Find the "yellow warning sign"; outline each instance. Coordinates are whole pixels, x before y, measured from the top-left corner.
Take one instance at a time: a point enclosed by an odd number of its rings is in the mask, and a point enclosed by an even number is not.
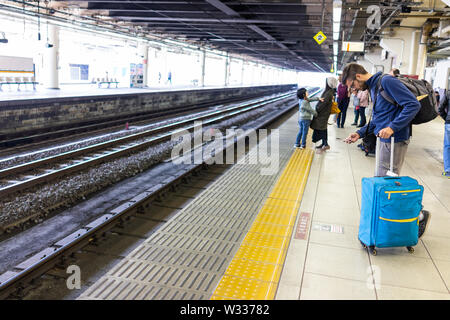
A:
[[[323,33],[324,32],[320,31],[313,37],[319,45],[324,42],[327,38]]]

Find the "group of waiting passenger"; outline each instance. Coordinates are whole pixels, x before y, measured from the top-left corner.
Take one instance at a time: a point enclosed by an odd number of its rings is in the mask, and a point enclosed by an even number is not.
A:
[[[327,77],[326,82],[325,89],[320,98],[315,97],[313,98],[308,97],[308,93],[306,89],[302,88],[297,91],[297,96],[299,100],[299,108],[300,112],[299,119],[300,130],[297,136],[295,146],[301,149],[306,148],[306,140],[309,128],[310,126],[313,130],[312,141],[315,143],[322,140],[322,144],[315,148],[326,150],[330,149],[328,142],[328,135],[327,131],[328,119],[331,113],[331,108],[335,95],[335,90],[337,86],[337,79],[333,77]],[[319,101],[314,109],[309,103],[314,101]]]
[[[328,120],[332,112],[332,104],[336,101],[340,112],[335,115],[334,122],[336,122],[338,128],[343,128],[345,123],[348,106],[350,102],[350,98],[353,97],[354,111],[355,117],[352,125],[363,128],[366,124],[366,109],[369,105],[369,92],[366,88],[365,90],[351,89],[341,82],[341,77],[339,77],[339,83],[333,76],[326,79],[326,86],[321,98],[310,98],[306,89],[302,88],[297,91],[297,96],[299,100],[299,109],[300,113],[299,120],[300,129],[296,140],[295,147],[302,149],[306,147],[306,137],[310,126],[313,130],[313,134],[312,139],[314,143],[321,140],[323,142],[315,148],[325,150],[331,149],[328,143],[328,135],[327,130]],[[315,101],[319,101],[315,109],[309,103]],[[360,117],[360,124],[357,123]]]
[[[369,92],[366,88],[366,90],[351,89],[341,82],[341,77],[339,77],[339,84],[337,90],[337,98],[338,106],[340,113],[336,115],[335,121],[338,128],[344,128],[348,106],[350,102],[350,96],[353,99],[354,113],[355,116],[352,125],[359,127],[364,127],[366,123],[366,109],[369,105]],[[360,117],[360,122],[358,125],[358,120]]]
[[[306,141],[309,128],[313,129],[312,143],[323,141],[316,149],[326,150],[330,149],[327,130],[328,120],[332,112],[332,106],[336,98],[338,107],[340,111],[336,116],[335,121],[338,128],[344,128],[347,109],[352,95],[355,108],[355,118],[352,124],[360,129],[350,135],[344,142],[352,143],[371,134],[381,137],[380,158],[380,167],[378,171],[382,176],[389,170],[390,158],[390,139],[393,135],[395,142],[394,165],[394,172],[399,174],[402,167],[411,135],[411,122],[420,109],[420,104],[412,92],[408,90],[402,82],[398,79],[399,73],[398,69],[392,69],[388,76],[382,77],[382,72],[371,74],[366,71],[362,65],[351,63],[345,67],[339,79],[339,84],[337,78],[331,77],[326,78],[325,89],[320,98],[309,97],[306,88],[298,89],[297,95],[299,102],[299,124],[300,128],[294,147],[302,149],[306,147]],[[444,141],[444,167],[443,176],[450,178],[450,93],[447,89],[439,104],[439,113],[445,122]],[[377,84],[380,79],[382,88],[403,108],[400,108],[384,98],[377,91]],[[369,99],[375,99],[370,122],[366,123],[366,109],[369,105]],[[314,109],[309,102],[319,101]],[[360,124],[356,123],[360,117]]]
[[[300,113],[299,120],[300,129],[295,142],[295,148],[306,148],[306,140],[309,127],[313,129],[312,140],[314,144],[322,139],[322,144],[315,148],[325,150],[329,150],[327,130],[328,120],[331,113],[337,87],[337,101],[340,111],[337,115],[336,122],[338,128],[344,128],[347,108],[352,94],[355,107],[355,121],[351,124],[356,126],[360,129],[349,135],[344,141],[350,144],[371,134],[380,137],[379,156],[380,160],[376,171],[379,176],[385,176],[390,168],[390,138],[394,137],[395,148],[393,160],[393,172],[399,176],[404,161],[411,136],[411,123],[421,108],[421,105],[416,97],[398,78],[398,70],[392,70],[389,76],[383,76],[382,71],[372,75],[366,71],[362,65],[351,63],[344,68],[339,80],[339,86],[336,78],[332,77],[327,78],[325,89],[320,98],[310,98],[306,89],[302,88],[298,90],[299,108]],[[443,176],[450,178],[450,92],[446,91],[439,104],[439,113],[445,122],[444,141],[444,167]],[[422,210],[419,217],[419,238],[423,235],[430,216],[428,211]],[[374,102],[371,120],[366,125],[365,110],[369,104],[369,95]],[[377,91],[380,85],[397,105],[392,103]],[[314,101],[318,101],[315,110],[309,103]],[[357,125],[358,115],[361,117],[361,123]]]

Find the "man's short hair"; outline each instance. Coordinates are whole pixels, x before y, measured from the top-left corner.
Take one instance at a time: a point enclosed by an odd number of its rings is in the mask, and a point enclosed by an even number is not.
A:
[[[395,77],[398,77],[400,74],[400,70],[398,69],[393,69],[392,72]]]
[[[356,63],[349,63],[351,64],[347,64],[342,73],[342,82],[345,86],[347,80],[355,80],[356,78],[356,74],[366,74],[368,73],[363,66]]]

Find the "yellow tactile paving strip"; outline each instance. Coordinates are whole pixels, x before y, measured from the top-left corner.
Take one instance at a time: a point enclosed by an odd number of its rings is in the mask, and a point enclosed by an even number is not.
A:
[[[233,299],[242,300],[270,300],[274,299],[292,233],[309,173],[314,153],[312,149],[296,149],[249,230],[240,247],[212,295],[211,300]]]

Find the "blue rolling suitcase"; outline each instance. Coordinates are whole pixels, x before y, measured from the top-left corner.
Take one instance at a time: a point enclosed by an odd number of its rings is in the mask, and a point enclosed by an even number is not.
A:
[[[391,147],[390,170],[387,177],[362,178],[362,190],[361,213],[358,237],[363,247],[368,248],[372,255],[378,254],[375,248],[398,247],[406,246],[410,253],[414,252],[413,246],[417,245],[418,239],[419,217],[422,208],[423,186],[419,185],[417,181],[410,177],[397,177],[393,171],[394,141],[392,137],[391,142]],[[376,165],[378,169],[379,157],[378,149],[380,144],[377,138]]]

